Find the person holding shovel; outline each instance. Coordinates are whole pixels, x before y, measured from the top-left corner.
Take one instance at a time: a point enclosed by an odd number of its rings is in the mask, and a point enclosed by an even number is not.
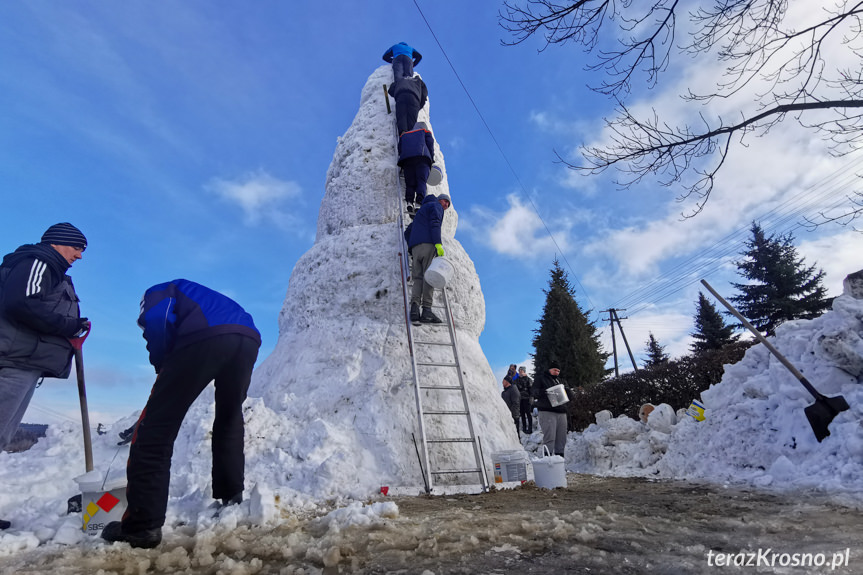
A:
[[[157,374],[150,396],[133,432],[127,468],[127,508],[121,521],[110,522],[103,529],[101,537],[109,542],[128,542],[132,547],[151,548],[161,543],[161,527],[165,523],[173,445],[188,410],[201,392],[213,381],[215,388],[215,414],[212,437],[212,495],[222,506],[241,503],[244,489],[244,424],[242,411],[261,340],[252,318],[238,303],[220,293],[189,280],[178,279],[151,287],[144,293],[138,324],[143,330],[151,363]]]
[[[68,223],[59,223],[47,228],[38,244],[25,244],[5,256],[0,267],[0,449],[6,446],[14,435],[25,413],[40,378],[49,377],[66,379],[70,372],[74,349],[69,340],[89,329],[89,320],[80,317],[78,301],[71,279],[66,273],[72,264],[81,258],[87,246],[87,239],[76,227]],[[0,520],[0,529],[7,529],[11,523]]]

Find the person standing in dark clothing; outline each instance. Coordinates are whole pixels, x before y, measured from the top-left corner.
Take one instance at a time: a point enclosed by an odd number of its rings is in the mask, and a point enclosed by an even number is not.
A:
[[[533,424],[531,398],[531,394],[532,382],[531,378],[527,375],[525,367],[522,366],[518,368],[518,377],[515,381],[517,387],[520,393],[520,418],[522,431],[529,435],[533,433]]]
[[[399,139],[398,147],[399,157],[398,164],[403,170],[405,181],[405,199],[408,211],[413,213],[426,195],[429,172],[434,160],[434,139],[425,122],[417,122],[413,130],[404,133]]]
[[[408,247],[412,255],[412,265],[411,272],[412,282],[410,306],[410,322],[415,323],[429,323],[438,324],[443,322],[432,311],[434,287],[424,280],[424,276],[434,257],[439,256],[443,257],[445,253],[442,243],[441,228],[445,212],[450,206],[450,198],[447,194],[429,195],[425,198],[410,227],[411,231],[408,241]],[[420,304],[423,310],[420,314]]]
[[[415,126],[419,112],[426,104],[428,93],[427,86],[420,77],[398,79],[389,87],[388,92],[395,100],[396,110],[396,121],[399,136]]]
[[[392,64],[394,81],[404,78],[409,78],[413,76],[413,68],[420,63],[422,56],[419,52],[404,42],[400,42],[389,49],[383,56],[383,60]]]
[[[87,245],[86,237],[70,223],[60,223],[47,228],[38,244],[25,244],[5,256],[0,267],[0,450],[8,444],[18,428],[31,400],[40,378],[48,377],[64,379],[69,376],[74,349],[69,340],[89,329],[89,320],[80,317],[78,299],[70,277],[66,273],[72,264],[82,257]],[[11,524],[0,519],[0,529],[7,529]]]
[[[173,445],[187,411],[209,382],[215,381],[215,416],[212,435],[212,495],[224,505],[241,503],[244,486],[244,425],[242,411],[261,340],[252,318],[241,306],[228,297],[195,282],[179,279],[150,287],[143,297],[138,324],[143,330],[151,362],[158,376],[133,433],[127,468],[127,509],[121,521],[109,522],[101,532],[105,540],[127,542],[134,547],[151,548],[159,544],[166,513]]]
[[[503,390],[501,395],[509,410],[513,419],[519,439],[520,439],[519,420],[519,410],[520,396],[518,390],[513,383],[511,378],[508,375],[503,378]]]
[[[560,367],[557,362],[551,361],[547,370],[538,375],[532,387],[532,393],[539,416],[539,425],[543,435],[543,446],[547,447],[552,454],[564,456],[567,430],[567,407],[566,402],[558,405],[553,405],[548,395],[548,390],[556,385],[563,384],[568,399],[574,397],[574,393],[569,389],[564,381],[559,378]]]

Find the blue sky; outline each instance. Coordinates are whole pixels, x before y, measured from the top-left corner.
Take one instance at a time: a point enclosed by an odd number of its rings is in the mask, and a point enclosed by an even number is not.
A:
[[[294,263],[312,245],[326,175],[337,141],[354,119],[363,85],[391,44],[405,40],[424,54],[418,69],[429,87],[431,121],[444,156],[459,223],[457,237],[475,263],[486,300],[487,324],[480,341],[495,373],[527,360],[553,258],[561,252],[583,308],[598,311],[612,306],[635,311],[623,324],[634,352],[641,352],[650,330],[673,355],[685,352],[700,276],[728,295],[735,276],[732,263],[752,218],[775,223],[780,232],[791,228],[796,213],[812,215],[854,188],[860,155],[832,158],[814,136],[789,124],[734,150],[706,210],[692,220],[679,217],[693,204],[678,201],[675,192],[650,181],[619,191],[606,176],[583,178],[555,162],[555,152],[573,159],[579,144],[603,141],[602,118],[612,113],[612,102],[586,89],[599,79],[582,71],[584,56],[576,46],[552,47],[539,54],[536,40],[512,48],[500,45],[507,35],[497,24],[498,2],[474,3],[466,15],[463,2],[419,0],[426,22],[413,2],[141,1],[112,2],[72,0],[61,3],[37,0],[5,4],[0,22],[0,177],[4,209],[0,211],[0,249],[6,254],[22,243],[36,242],[50,224],[69,220],[86,234],[91,245],[71,273],[94,330],[84,349],[92,421],[110,421],[142,407],[154,378],[136,321],[140,296],[148,286],[177,277],[193,279],[234,297],[253,314],[265,340],[260,357],[267,357],[277,340],[277,320]],[[801,256],[825,269],[831,295],[839,294],[843,276],[858,269],[862,237],[842,227],[794,230]],[[651,92],[634,83],[632,106],[687,117],[676,96],[681,86],[710,80],[711,68],[684,61]],[[77,394],[72,380],[46,381],[25,421],[77,418]]]

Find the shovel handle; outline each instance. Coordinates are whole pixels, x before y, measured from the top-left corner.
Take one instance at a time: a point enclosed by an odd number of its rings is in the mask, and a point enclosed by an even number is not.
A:
[[[789,370],[794,375],[816,400],[823,397],[811,384],[800,371],[785,358],[760,332],[727,301],[721,296],[702,278],[701,282],[709,292],[733,314],[745,327],[749,329],[758,340]]]
[[[79,400],[82,419],[83,434],[85,457],[85,467],[87,473],[94,469],[93,461],[92,444],[89,417],[84,376],[83,359],[82,349],[78,346],[75,350],[75,357],[77,381],[79,394]]]

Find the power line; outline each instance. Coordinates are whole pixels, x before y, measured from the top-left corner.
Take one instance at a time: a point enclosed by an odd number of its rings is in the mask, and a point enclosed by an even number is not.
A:
[[[581,289],[590,304],[592,310],[597,310],[587,291],[581,283],[567,259],[564,252],[558,244],[548,225],[542,217],[539,211],[507,156],[461,78],[431,26],[416,0],[414,0],[414,4],[462,88],[498,150],[522,191],[542,223],[548,234],[573,277]]]

